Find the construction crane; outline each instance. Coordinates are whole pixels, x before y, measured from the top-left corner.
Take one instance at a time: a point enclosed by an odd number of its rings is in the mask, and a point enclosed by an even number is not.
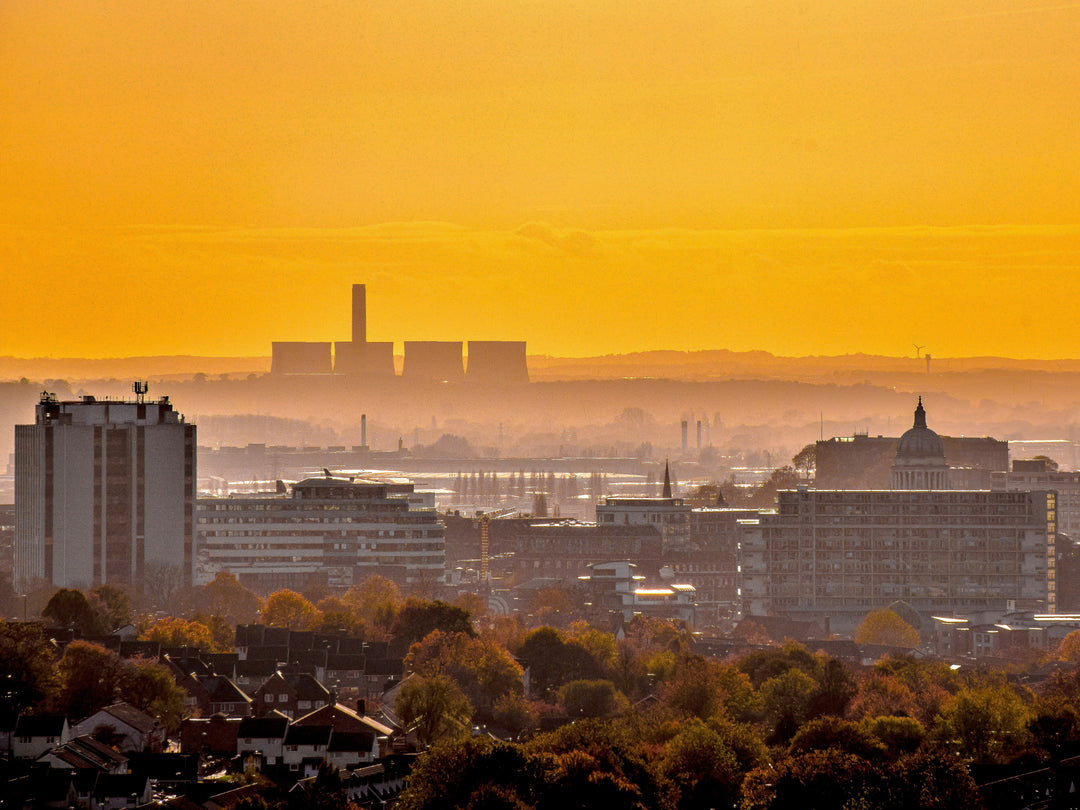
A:
[[[490,579],[489,562],[489,524],[491,519],[496,519],[515,514],[518,510],[513,507],[508,507],[489,512],[477,514],[476,519],[480,526],[481,544],[481,570],[480,575],[481,583],[487,585]]]

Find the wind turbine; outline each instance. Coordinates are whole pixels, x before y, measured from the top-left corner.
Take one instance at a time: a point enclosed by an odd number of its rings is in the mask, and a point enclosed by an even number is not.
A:
[[[926,346],[924,345],[913,344],[913,345],[916,349],[916,354],[917,360],[920,356],[920,350]]]

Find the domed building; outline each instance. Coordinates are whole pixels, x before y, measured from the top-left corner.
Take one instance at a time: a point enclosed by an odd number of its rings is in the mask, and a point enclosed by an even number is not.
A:
[[[926,415],[920,396],[914,415],[914,426],[900,437],[891,473],[891,488],[895,490],[942,490],[948,488],[948,469],[942,441],[938,434],[927,426]]]

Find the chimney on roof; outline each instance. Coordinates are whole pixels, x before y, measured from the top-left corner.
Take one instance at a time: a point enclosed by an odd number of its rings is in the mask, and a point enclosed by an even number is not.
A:
[[[366,716],[366,703],[365,699],[361,698],[357,700],[357,714],[361,716]]]

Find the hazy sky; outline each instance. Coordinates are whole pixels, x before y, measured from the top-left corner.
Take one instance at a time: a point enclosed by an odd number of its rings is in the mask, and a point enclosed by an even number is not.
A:
[[[658,348],[760,348],[782,353],[912,353],[914,341],[940,356],[968,354],[1078,356],[1072,303],[1080,296],[1080,2],[696,1],[407,2],[174,2],[0,2],[0,355],[98,356],[156,353],[268,354],[271,339],[348,339],[350,282],[368,282],[370,339],[527,339],[533,353],[588,354]]]

